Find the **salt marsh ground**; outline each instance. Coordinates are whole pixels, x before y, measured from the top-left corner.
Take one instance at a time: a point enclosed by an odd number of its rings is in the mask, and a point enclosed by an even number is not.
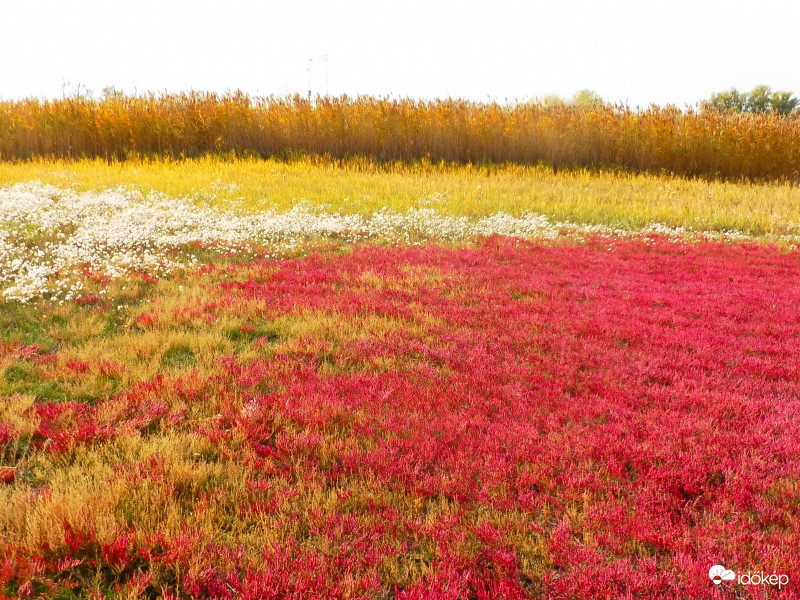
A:
[[[791,185],[713,182],[672,177],[512,166],[409,165],[311,159],[289,161],[206,158],[183,161],[44,161],[0,165],[0,598],[436,598],[798,598],[800,529],[800,254],[800,191]],[[789,585],[712,584],[707,572],[717,563],[733,570],[788,574]]]

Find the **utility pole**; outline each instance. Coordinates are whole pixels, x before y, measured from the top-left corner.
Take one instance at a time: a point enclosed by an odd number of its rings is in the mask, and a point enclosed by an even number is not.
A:
[[[311,100],[311,69],[313,58],[309,56],[308,61],[307,71],[308,77],[308,97],[309,103]]]
[[[329,55],[327,54],[323,56],[323,58],[325,62],[325,93],[326,99],[329,95],[328,90],[329,68]]]
[[[310,102],[312,96],[311,79],[312,63],[315,61],[325,61],[325,96],[328,97],[329,68],[329,54],[324,55],[315,57],[311,56],[308,59],[307,73],[308,75],[308,98]]]

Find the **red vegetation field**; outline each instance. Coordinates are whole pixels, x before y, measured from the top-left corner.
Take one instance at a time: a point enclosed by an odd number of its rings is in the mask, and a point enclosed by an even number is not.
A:
[[[207,445],[196,464],[225,466],[200,484],[175,483],[170,459],[155,453],[145,460],[118,452],[113,472],[130,487],[107,484],[123,497],[110,518],[120,522],[117,538],[102,540],[91,517],[65,525],[63,541],[0,540],[0,590],[84,590],[81,582],[100,573],[110,590],[195,598],[621,598],[800,597],[800,255],[759,245],[678,244],[656,239],[547,245],[492,238],[477,249],[451,250],[433,246],[409,249],[369,248],[279,262],[233,266],[198,299],[178,308],[156,304],[137,321],[144,332],[181,317],[181,326],[240,319],[233,336],[240,350],[204,370],[167,372],[100,402],[38,402],[37,452],[70,457],[83,447],[114,448],[130,437],[190,435]],[[707,571],[716,563],[738,572],[788,573],[792,582],[784,588],[711,583]],[[159,517],[123,516],[127,490],[147,487],[153,515],[169,513],[154,498],[182,506],[178,524],[159,532]],[[304,334],[288,335],[273,324],[287,318],[310,324]],[[45,488],[30,494],[29,512],[47,500]],[[0,424],[0,447],[16,436],[13,426]],[[68,368],[90,372],[101,367],[90,362]],[[41,354],[35,360],[57,362],[59,358]],[[22,485],[10,474],[5,485]]]

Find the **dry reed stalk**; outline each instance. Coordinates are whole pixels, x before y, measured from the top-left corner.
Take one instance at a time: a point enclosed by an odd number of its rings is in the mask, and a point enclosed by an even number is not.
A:
[[[102,157],[110,161],[136,157],[165,157],[176,158],[225,153],[261,156],[290,156],[301,153],[339,158],[361,156],[380,161],[447,161],[476,164],[487,163],[549,164],[556,169],[575,167],[612,167],[642,172],[671,173],[684,176],[737,180],[762,180],[800,181],[800,119],[772,115],[702,112],[652,107],[640,111],[620,106],[567,107],[561,106],[480,104],[456,100],[421,101],[359,97],[318,98],[312,102],[297,96],[286,98],[251,98],[241,93],[224,94],[188,93],[179,95],[123,97],[100,100],[77,98],[44,101],[33,99],[0,102],[0,160],[22,160],[40,156],[59,158]]]

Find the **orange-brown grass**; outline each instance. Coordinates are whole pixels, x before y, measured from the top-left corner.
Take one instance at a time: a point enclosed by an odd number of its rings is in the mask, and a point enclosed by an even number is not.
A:
[[[549,164],[555,168],[599,166],[735,180],[777,180],[800,181],[800,119],[760,114],[739,114],[651,107],[643,110],[605,106],[587,107],[483,104],[454,100],[423,101],[370,98],[317,98],[314,102],[299,98],[251,98],[239,93],[224,95],[195,93],[176,95],[110,98],[102,101],[78,98],[45,101],[34,99],[0,102],[0,160],[16,160],[42,156],[63,158],[104,157],[110,160],[137,157],[180,157],[233,152],[261,156],[291,156],[301,152],[338,159],[360,155],[375,160],[417,161],[422,160],[485,163]]]

